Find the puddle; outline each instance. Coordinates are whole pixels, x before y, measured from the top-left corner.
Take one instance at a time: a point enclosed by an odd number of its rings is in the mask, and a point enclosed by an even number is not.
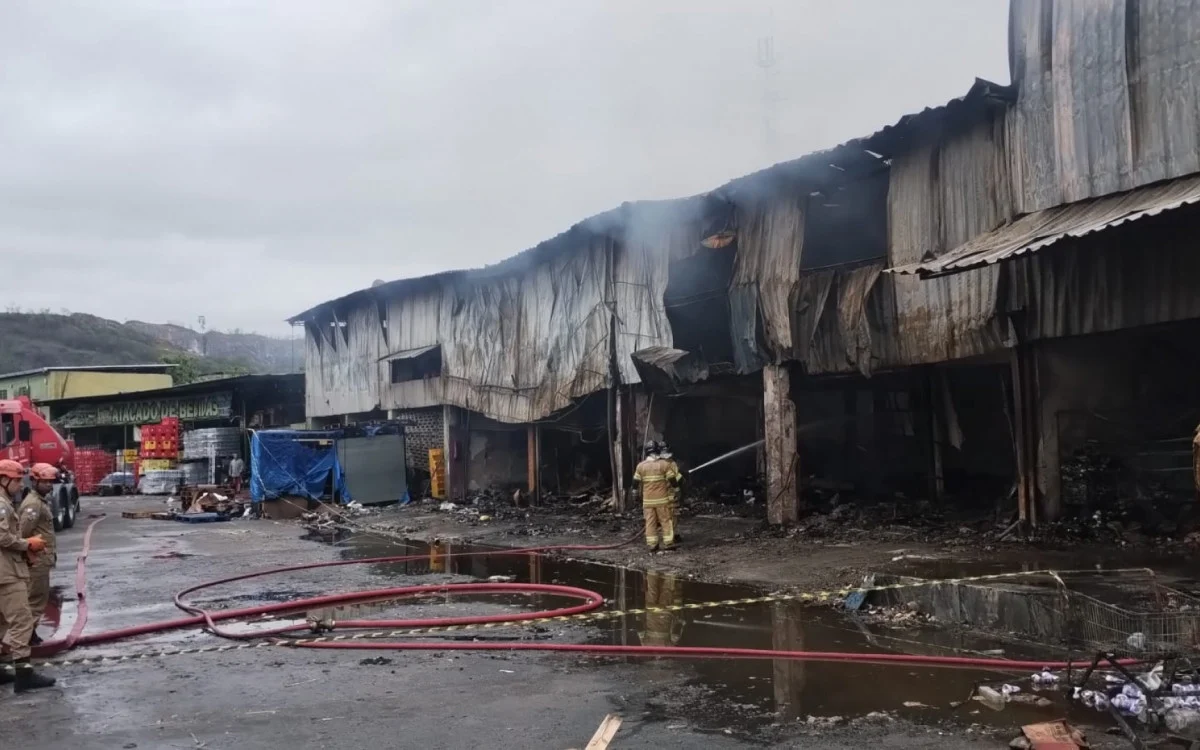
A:
[[[804,720],[808,716],[857,717],[882,710],[926,723],[948,720],[1008,727],[1065,716],[1080,724],[1096,723],[1096,715],[1070,708],[1058,696],[1048,695],[1056,704],[1046,708],[1014,704],[997,713],[973,702],[951,712],[950,703],[963,701],[978,682],[998,683],[1006,675],[982,670],[775,660],[731,660],[621,659],[658,675],[683,678],[645,683],[670,686],[647,699],[647,710],[665,720],[685,719],[697,728],[755,730],[780,721]],[[791,603],[774,603],[728,608],[634,615],[588,623],[589,641],[596,643],[725,647],[760,649],[959,655],[962,648],[977,651],[1003,649],[1007,657],[1035,659],[1054,657],[1038,647],[935,629],[896,630],[867,624],[841,612]],[[374,572],[384,575],[458,574],[485,580],[492,576],[510,576],[521,582],[566,584],[593,590],[606,597],[612,609],[624,610],[762,595],[759,590],[734,585],[705,583],[663,572],[642,572],[593,562],[526,554],[455,558],[445,555],[491,549],[466,545],[410,543],[406,547],[362,538],[337,545],[346,559],[421,553],[423,560],[377,565]],[[452,601],[506,602],[510,608],[543,608],[561,605],[562,600],[535,596],[499,597],[453,595]],[[1028,677],[1017,682],[1028,688]]]

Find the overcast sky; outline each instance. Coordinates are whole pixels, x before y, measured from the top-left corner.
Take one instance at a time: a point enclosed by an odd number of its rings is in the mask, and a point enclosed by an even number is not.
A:
[[[712,189],[730,178],[868,133],[909,113],[966,93],[976,75],[1007,84],[1006,0],[525,0],[481,2],[470,0],[103,0],[6,0],[0,10],[0,251],[8,274],[0,307],[67,309],[115,318],[192,324],[203,314],[209,326],[288,334],[283,318],[379,279],[390,279],[495,262],[626,200],[676,197]],[[760,37],[773,38],[775,104],[767,107],[757,48]],[[776,139],[764,138],[764,116],[772,109]]]

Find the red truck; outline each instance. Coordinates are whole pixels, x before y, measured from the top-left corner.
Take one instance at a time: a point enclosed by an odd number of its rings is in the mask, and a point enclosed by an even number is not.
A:
[[[74,481],[74,443],[63,438],[40,414],[26,395],[14,399],[0,399],[0,459],[7,458],[15,460],[27,467],[34,463],[44,462],[59,468],[59,479],[48,498],[53,513],[55,530],[71,529],[79,513],[79,494]]]

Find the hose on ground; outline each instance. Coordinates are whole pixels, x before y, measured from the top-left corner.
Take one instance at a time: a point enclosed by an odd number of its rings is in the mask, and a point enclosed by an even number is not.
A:
[[[374,640],[282,639],[278,636],[310,628],[306,622],[295,622],[268,629],[233,632],[221,627],[218,623],[377,601],[445,594],[479,594],[512,593],[555,596],[579,600],[579,604],[548,610],[510,614],[437,618],[346,620],[336,622],[338,630],[408,628],[415,629],[473,625],[490,625],[569,617],[598,610],[605,602],[597,592],[571,586],[525,583],[446,583],[383,588],[318,596],[241,608],[212,611],[189,602],[186,597],[197,592],[227,584],[286,573],[352,565],[400,563],[429,559],[424,554],[333,561],[287,566],[232,576],[192,586],[175,594],[174,604],[189,616],[85,635],[81,635],[87,619],[86,566],[92,531],[101,518],[90,524],[76,568],[76,583],[80,605],[76,621],[68,638],[46,642],[34,651],[39,656],[54,655],[78,646],[106,644],[187,627],[202,627],[220,637],[238,640],[274,638],[280,647],[319,649],[409,651],[545,652],[603,656],[703,659],[767,659],[964,668],[1010,671],[1071,668],[1079,664],[984,657],[946,656],[894,653],[801,651],[714,647],[660,646],[524,642],[401,642]],[[445,554],[452,558],[611,550],[631,544],[636,538],[609,545],[561,545]],[[1139,663],[1131,658],[1121,664]]]

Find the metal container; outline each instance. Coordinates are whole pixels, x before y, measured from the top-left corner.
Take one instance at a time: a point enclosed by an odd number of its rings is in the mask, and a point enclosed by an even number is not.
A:
[[[182,458],[186,460],[228,457],[241,454],[242,434],[240,429],[235,427],[220,427],[197,429],[184,432],[182,438]]]

